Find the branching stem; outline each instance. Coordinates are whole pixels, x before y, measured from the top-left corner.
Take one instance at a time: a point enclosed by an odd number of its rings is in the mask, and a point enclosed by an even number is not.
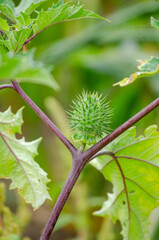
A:
[[[15,81],[11,81],[13,86],[13,87],[24,100],[34,111],[44,122],[56,135],[64,144],[71,153],[73,155],[75,154],[77,150],[73,145],[60,131],[54,124],[43,112],[28,96],[20,87],[18,83]]]
[[[76,157],[78,156],[78,165],[74,165],[74,166],[71,170],[70,174],[60,195],[53,209],[49,219],[45,227],[42,235],[40,239],[41,240],[46,240],[50,238],[52,230],[53,230],[62,209],[66,201],[69,196],[70,192],[73,188],[80,174],[87,162],[100,155],[106,154],[112,156],[114,160],[114,156],[115,155],[110,152],[105,151],[97,152],[99,151],[105,146],[121,134],[135,123],[152,111],[154,109],[159,106],[159,98],[158,98],[142,110],[133,117],[129,119],[129,120],[119,127],[114,131],[91,148],[84,152],[80,152],[80,154],[81,155],[76,155]],[[121,172],[122,172],[122,170],[116,158],[115,160],[116,162]],[[126,186],[127,185],[124,185],[125,191],[127,191]],[[130,208],[129,203],[129,201],[128,204],[128,208]],[[126,184],[125,181],[125,177],[124,180],[124,184]],[[126,192],[127,196],[128,196],[128,193]],[[76,154],[79,153],[79,152],[76,152]],[[76,162],[76,160],[72,162]],[[128,197],[127,197],[127,201],[128,201]]]
[[[40,240],[47,240],[49,239],[57,221],[60,214],[77,180],[85,165],[91,160],[98,156],[105,154],[112,156],[114,158],[110,152],[104,151],[99,151],[104,147],[116,138],[133,125],[153,110],[159,106],[159,97],[150,104],[123,124],[92,147],[83,153],[81,150],[77,150],[75,147],[59,130],[43,112],[39,108],[26,94],[20,87],[18,83],[12,80],[12,85],[1,85],[0,89],[7,88],[14,88],[24,100],[37,114],[44,122],[56,135],[64,144],[72,154],[73,160],[72,167],[69,175],[63,188],[48,220],[41,236]],[[116,161],[117,165],[122,173],[118,161]]]

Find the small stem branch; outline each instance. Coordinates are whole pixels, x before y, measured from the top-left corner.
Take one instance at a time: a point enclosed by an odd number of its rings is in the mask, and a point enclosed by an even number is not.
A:
[[[112,153],[104,150],[102,151],[100,151],[91,157],[89,160],[90,161],[96,158],[97,157],[101,156],[106,155],[112,156]]]
[[[59,23],[65,22],[67,20],[64,20],[57,22],[47,26],[40,31],[33,35],[28,39],[24,42],[23,46],[30,42],[32,40],[42,32],[51,26],[55,25]]]
[[[14,88],[12,84],[3,84],[5,85],[0,85],[0,90],[7,88],[12,88],[13,89]]]
[[[23,46],[30,42],[32,40],[42,32],[48,28],[54,25],[61,23],[70,21],[70,19],[65,19],[67,20],[62,20],[58,22],[53,23],[49,25],[48,25],[40,31],[33,35],[28,39],[24,42]],[[71,21],[77,20],[76,17],[75,19],[71,19]],[[84,20],[84,17],[83,18]]]
[[[155,100],[154,101],[139,112],[115,130],[100,141],[92,147],[85,152],[84,158],[86,158],[88,162],[89,160],[89,159],[104,147],[120,135],[125,131],[132,126],[141,119],[157,107],[159,106],[159,98],[158,98]]]
[[[15,81],[11,81],[13,86],[13,87],[23,99],[34,111],[43,121],[56,135],[64,144],[71,153],[73,155],[75,154],[77,150],[74,146],[60,131],[54,124],[42,111],[28,96],[20,87],[18,83]]]
[[[49,218],[46,224],[42,234],[40,240],[47,240],[49,239],[57,221],[62,210],[77,180],[86,163],[83,161],[82,156],[84,154],[80,153],[74,160],[73,158],[73,164],[69,175],[61,192],[56,202]]]

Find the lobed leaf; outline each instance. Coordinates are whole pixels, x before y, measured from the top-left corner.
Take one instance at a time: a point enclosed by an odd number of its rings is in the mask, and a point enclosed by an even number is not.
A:
[[[22,108],[15,114],[12,113],[10,108],[4,112],[0,112],[0,150],[1,148],[0,155],[1,158],[0,163],[0,178],[8,178],[12,180],[10,188],[13,189],[18,188],[18,192],[22,195],[27,203],[31,203],[34,208],[37,208],[41,206],[45,200],[50,198],[46,185],[49,181],[46,174],[34,160],[34,159],[37,154],[37,148],[41,140],[41,139],[36,140],[31,142],[26,142],[24,138],[18,140],[15,135],[17,133],[21,133],[21,126],[23,122],[22,117]]]
[[[0,12],[6,16],[14,22],[15,22],[16,17],[20,15],[21,11],[23,13],[29,14],[31,13],[44,2],[47,0],[24,0],[20,1],[19,5],[16,8],[14,2],[11,0],[0,0]]]
[[[23,28],[25,29],[22,29],[18,31],[19,30],[8,31],[4,31],[7,37],[8,38],[4,40],[0,40],[0,43],[7,47],[9,50],[10,51],[15,53],[19,51],[22,47],[24,43],[29,36],[32,30],[28,28]]]
[[[105,150],[109,152],[109,156],[106,155],[92,161],[92,165],[102,172],[105,178],[113,184],[113,193],[108,195],[108,200],[103,205],[102,209],[94,214],[105,218],[109,214],[113,219],[115,221],[120,220],[122,227],[122,234],[125,240],[150,240],[149,227],[150,222],[149,217],[152,211],[159,206],[159,133],[157,130],[157,126],[154,125],[149,127],[145,131],[145,136],[140,136],[135,139],[136,131],[134,126],[121,135],[107,146]]]
[[[45,11],[42,9],[40,12],[36,11],[35,18],[31,18],[30,14],[46,0],[27,0],[29,1],[22,0],[19,5],[15,8],[16,7],[12,4],[12,0],[10,4],[6,1],[2,0],[4,4],[0,5],[0,10],[5,16],[5,12],[2,6],[8,9],[9,8],[13,15],[12,20],[12,24],[8,25],[7,21],[3,19],[0,19],[0,29],[5,33],[0,41],[0,43],[7,47],[9,51],[18,52],[28,40],[28,39],[32,39],[42,31],[52,25],[62,22],[67,21],[84,18],[93,18],[106,19],[102,17],[89,10],[84,9],[84,6],[79,4],[73,5],[69,2],[65,3],[61,0],[57,4],[53,4],[52,7]]]
[[[26,13],[27,14],[28,14],[32,13],[35,9],[45,2],[47,0],[26,0],[28,1],[24,0],[21,0],[19,4],[15,9],[15,14],[18,15],[22,12]]]
[[[53,78],[50,72],[50,69],[46,68],[41,62],[37,62],[33,60],[33,51],[29,51],[25,54],[19,54],[5,53],[0,52],[0,81],[9,80],[19,80],[27,82],[31,82],[48,86],[54,89],[58,89],[58,85],[57,84]]]
[[[125,78],[121,81],[120,81],[113,85],[113,86],[120,85],[121,87],[126,86],[132,83],[137,79],[144,77],[152,76],[159,72],[159,58],[155,57],[151,57],[151,59],[142,61],[143,60],[138,60],[139,62],[138,69],[140,70],[132,74],[127,78]]]
[[[63,1],[59,1],[59,3],[55,5],[54,3],[53,6],[46,11],[42,10],[40,11],[36,20],[33,28],[34,34],[36,34],[43,30],[44,29],[54,24],[56,24],[60,22],[68,21],[77,19],[86,18],[93,18],[106,19],[102,17],[89,10],[84,9],[84,6],[82,5],[71,5],[71,2],[63,3]]]
[[[17,17],[16,18],[16,23],[11,26],[8,26],[7,22],[3,22],[1,25],[1,18],[0,21],[0,28],[5,34],[4,38],[0,40],[0,43],[7,47],[9,51],[14,52],[14,53],[19,51],[23,46],[24,43],[30,35],[32,31],[32,25],[34,21],[34,19],[31,19],[30,16],[24,13],[22,13]],[[7,20],[3,20],[2,18],[3,21],[5,21]]]
[[[31,28],[32,25],[34,21],[34,19],[31,19],[30,15],[26,14],[22,12],[17,18],[16,16],[16,25],[14,25],[14,28],[19,31],[19,30],[27,28]]]

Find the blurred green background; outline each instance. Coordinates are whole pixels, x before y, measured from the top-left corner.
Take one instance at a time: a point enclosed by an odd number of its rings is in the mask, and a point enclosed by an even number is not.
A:
[[[159,19],[159,2],[151,0],[147,1],[141,0],[82,0],[86,7],[111,20],[111,22],[99,20],[81,20],[58,24],[44,31],[27,46],[28,49],[32,48],[36,48],[36,59],[43,61],[47,65],[53,66],[52,74],[60,86],[60,90],[56,92],[48,88],[43,86],[25,83],[20,85],[42,110],[47,113],[65,135],[71,140],[71,133],[68,126],[68,118],[65,111],[69,109],[72,99],[84,89],[90,91],[97,91],[108,97],[111,103],[114,113],[111,126],[113,130],[159,96],[159,85],[158,74],[150,78],[141,79],[126,87],[123,88],[111,86],[116,82],[136,71],[137,59],[144,59],[159,55],[159,32],[150,26],[150,17],[153,16]],[[120,234],[121,229],[119,221],[115,225],[109,218],[103,219],[92,215],[93,211],[100,209],[103,201],[107,199],[107,192],[112,192],[112,185],[104,180],[103,176],[89,164],[84,170],[73,191],[63,211],[59,220],[55,231],[51,239],[58,240],[119,240],[123,238]],[[39,155],[36,160],[47,173],[51,181],[49,185],[50,192],[53,202],[49,201],[44,204],[40,209],[34,212],[28,205],[28,211],[30,211],[30,220],[27,226],[23,232],[24,236],[28,236],[33,240],[39,239],[41,231],[44,226],[69,172],[71,164],[71,157],[69,153],[62,144],[49,130],[35,114],[14,91],[8,89],[0,92],[0,111],[4,111],[10,104],[14,113],[22,106],[26,106],[23,114],[24,118],[23,133],[27,141],[33,140],[42,136],[43,140],[39,148]],[[142,134],[146,126],[159,123],[159,110],[156,110],[136,124],[137,128],[138,134]],[[159,239],[159,233],[158,214],[154,213],[152,217],[151,235],[153,240]],[[13,209],[16,203],[17,196],[15,192],[7,190],[6,205]],[[57,1],[48,0],[44,5],[45,8]],[[16,5],[20,1],[15,1]]]

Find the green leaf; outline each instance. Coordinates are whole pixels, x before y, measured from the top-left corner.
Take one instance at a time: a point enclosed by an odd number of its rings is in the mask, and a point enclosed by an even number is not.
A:
[[[10,7],[10,9],[14,10],[15,5],[13,1],[14,0],[0,0],[0,4],[2,5],[6,5],[6,6]]]
[[[25,14],[29,14],[31,13],[38,7],[46,1],[47,0],[26,0],[28,1],[24,0],[21,0],[19,5],[15,8],[15,12],[17,16],[18,15],[22,12],[27,13]]]
[[[9,28],[9,27],[7,23],[7,20],[6,20],[2,18],[0,18],[0,29],[3,30],[7,30],[8,32]]]
[[[6,20],[0,19],[0,26],[5,34],[1,36],[0,43],[7,47],[9,51],[18,52],[23,46],[27,39],[31,38],[30,36],[33,30],[33,38],[39,33],[43,30],[52,25],[62,22],[67,21],[84,18],[93,18],[106,19],[102,17],[89,10],[84,9],[84,5],[71,5],[70,1],[65,4],[60,0],[57,4],[53,4],[52,7],[45,11],[43,9],[39,12],[36,11],[36,18],[32,20],[29,14],[43,3],[46,0],[27,0],[29,1],[22,0],[18,7],[12,9],[15,16],[14,21],[10,27],[7,24]],[[10,5],[4,5],[8,7]]]
[[[157,29],[159,30],[159,21],[156,19],[152,17],[151,18],[151,25]]]
[[[63,4],[64,4],[63,0],[59,0],[59,1],[57,4],[53,4],[54,9],[58,7]]]
[[[0,52],[0,81],[9,80],[19,80],[27,82],[31,82],[45,85],[50,87],[56,90],[58,89],[58,85],[57,84],[53,78],[50,72],[50,69],[46,68],[41,62],[37,62],[33,60],[33,51],[29,51],[25,54],[21,54],[21,53],[17,54],[7,53],[5,54]]]
[[[28,39],[32,31],[32,27],[34,20],[35,19],[31,19],[30,16],[24,13],[22,13],[17,17],[16,18],[16,23],[9,27],[6,20],[2,19],[0,19],[0,29],[5,33],[5,37],[4,34],[0,41],[1,44],[5,45],[8,49],[10,51],[14,52],[14,53],[19,51],[23,46],[24,42]]]
[[[45,200],[50,198],[46,185],[49,181],[46,174],[34,160],[34,158],[37,154],[37,148],[41,140],[41,139],[36,140],[31,142],[26,142],[24,138],[18,140],[15,135],[17,133],[21,133],[21,126],[23,122],[22,117],[22,108],[14,115],[9,108],[8,110],[2,113],[0,111],[0,160],[0,178],[8,178],[12,180],[10,188],[12,189],[19,188],[18,192],[22,195],[27,203],[31,203],[34,208],[37,208],[41,206]]]
[[[22,12],[17,18],[16,16],[16,22],[17,22],[15,26],[14,24],[14,28],[17,30],[19,30],[27,28],[31,28],[32,24],[34,21],[35,20],[30,18],[30,17],[31,16]]]
[[[7,24],[6,20],[3,20],[1,25],[1,18],[0,21],[0,28],[2,24],[2,29],[5,34],[4,39],[3,37],[0,41],[0,43],[6,46],[9,50],[10,51],[14,52],[14,53],[19,51],[23,46],[24,43],[30,35],[32,31],[32,25],[34,21],[34,19],[31,19],[30,16],[24,13],[21,13],[16,19],[16,24],[13,24],[10,31],[8,24],[7,26]]]
[[[11,0],[0,0],[0,12],[7,17],[12,21],[14,22],[15,20],[14,12],[14,8],[15,6],[13,1]]]
[[[140,70],[132,74],[127,78],[125,78],[121,81],[120,81],[113,85],[113,86],[120,85],[122,87],[128,85],[132,83],[137,79],[144,77],[152,76],[159,72],[159,58],[155,57],[151,57],[151,59],[143,61],[142,60],[138,60],[139,62],[138,69]]]
[[[105,218],[109,214],[113,219],[115,221],[120,220],[122,227],[122,234],[125,240],[150,240],[149,227],[150,222],[149,217],[152,211],[159,206],[159,155],[159,132],[157,132],[157,126],[154,125],[149,127],[145,131],[145,136],[141,136],[135,139],[136,131],[134,126],[121,135],[107,146],[105,150],[109,152],[109,156],[106,155],[92,161],[92,165],[94,166],[103,173],[105,178],[113,184],[113,193],[108,195],[108,200],[103,205],[102,209],[94,214]]]
[[[57,5],[53,4],[52,8],[50,8],[46,11],[42,10],[40,11],[36,20],[33,28],[34,34],[36,34],[43,30],[44,29],[50,26],[58,23],[61,22],[79,19],[84,18],[93,18],[106,19],[102,17],[89,10],[84,9],[84,6],[82,5],[71,5],[71,3],[69,2],[62,4],[64,2],[60,1]]]
[[[22,47],[24,43],[29,36],[32,30],[28,28],[24,28],[26,29],[22,29],[18,31],[16,30],[8,31],[4,31],[7,37],[7,39],[5,40],[0,40],[0,43],[6,46],[9,50],[10,51],[15,53],[19,51]]]

